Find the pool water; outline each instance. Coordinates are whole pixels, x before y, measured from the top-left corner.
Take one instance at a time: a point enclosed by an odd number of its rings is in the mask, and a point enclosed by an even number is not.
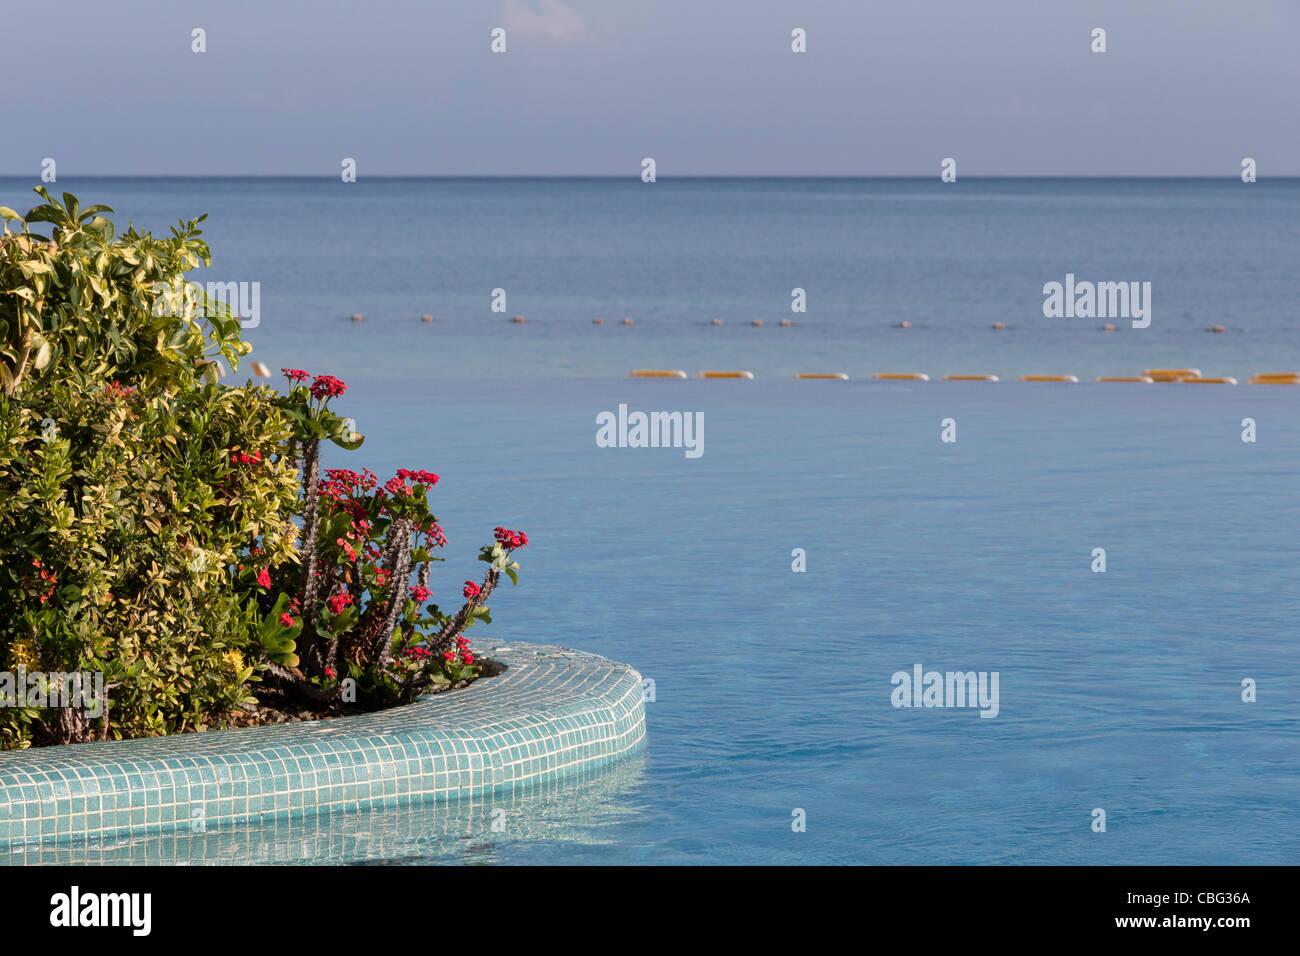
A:
[[[139,837],[104,847],[27,851],[28,862],[98,859],[237,862],[1262,864],[1300,859],[1300,652],[1295,629],[1300,513],[1293,472],[1300,448],[1300,389],[1261,387],[571,379],[441,381],[357,378],[340,404],[368,437],[360,452],[330,451],[328,465],[429,468],[442,475],[432,501],[451,542],[434,581],[434,599],[448,602],[479,566],[474,554],[499,523],[529,533],[520,585],[494,594],[492,638],[570,645],[630,663],[655,682],[645,753],[608,773],[506,800],[347,815],[307,827],[276,824],[196,837]],[[633,410],[703,412],[705,453],[694,461],[675,448],[598,448],[595,415],[623,403]],[[892,674],[924,669],[999,673],[999,713],[989,720],[971,708],[894,708]],[[1256,420],[1257,442],[1242,442],[1242,419]],[[956,443],[940,441],[944,418],[955,420]],[[793,549],[805,549],[807,572],[792,571]],[[1106,572],[1093,572],[1094,548],[1105,548]],[[1106,832],[1093,832],[1093,809],[1106,811]],[[1256,682],[1257,701],[1241,700],[1245,678]],[[504,829],[492,829],[496,806],[506,808]]]

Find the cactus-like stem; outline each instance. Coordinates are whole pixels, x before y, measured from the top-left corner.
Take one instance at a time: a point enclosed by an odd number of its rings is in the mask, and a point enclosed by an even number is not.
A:
[[[393,645],[393,651],[395,655],[404,652],[410,645],[415,625],[404,623],[401,628],[401,640]],[[430,561],[425,561],[420,564],[417,575],[417,586],[427,591],[430,575]]]
[[[456,615],[445,625],[432,642],[432,650],[436,653],[441,653],[449,649],[454,641],[465,629],[474,609],[484,604],[499,581],[500,573],[494,569],[489,569],[477,595],[467,601]]]
[[[411,567],[411,521],[405,518],[395,518],[389,530],[391,561],[388,565],[389,573],[388,605],[385,619],[371,650],[371,656],[380,670],[386,669],[392,659],[393,638],[405,603],[404,596]]]
[[[300,610],[303,620],[302,635],[313,634],[318,617],[317,604],[318,582],[316,573],[318,548],[317,535],[319,524],[319,440],[313,440],[304,444],[303,476],[304,496],[301,560],[302,578],[299,590],[300,596]],[[315,670],[323,673],[324,659],[317,642],[313,641],[311,645],[304,649],[310,657]]]

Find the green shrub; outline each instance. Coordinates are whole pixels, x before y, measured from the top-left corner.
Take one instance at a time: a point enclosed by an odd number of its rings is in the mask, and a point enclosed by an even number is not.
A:
[[[0,396],[0,671],[102,672],[112,706],[97,722],[70,708],[0,707],[0,747],[177,732],[223,718],[250,699],[248,685],[261,649],[249,647],[253,632],[245,602],[229,581],[228,567],[259,546],[268,565],[290,560],[295,548],[296,469],[277,455],[294,430],[269,388],[231,388],[209,383],[216,355],[235,363],[248,347],[238,339],[238,320],[220,313],[201,326],[193,317],[155,315],[156,283],[173,281],[208,255],[193,221],[162,242],[132,231],[117,239],[98,206],[78,214],[76,200],[65,195],[65,204],[46,203],[0,240],[0,372],[7,394]],[[231,451],[260,454],[259,468],[232,466]],[[50,239],[31,234],[27,223],[44,219],[57,225]]]
[[[273,692],[277,705],[340,711],[346,705],[384,706],[409,701],[431,689],[474,679],[483,671],[463,631],[492,619],[485,603],[503,573],[516,583],[519,566],[511,557],[528,536],[500,527],[478,557],[490,565],[481,584],[465,581],[459,611],[445,612],[430,602],[430,566],[446,540],[428,507],[427,493],[439,479],[427,472],[403,470],[381,487],[371,472],[318,471],[322,440],[353,450],[363,441],[328,405],[347,387],[332,376],[285,370],[292,384],[284,396],[266,387],[219,385],[218,361],[235,368],[250,347],[239,338],[239,321],[224,307],[166,299],[188,270],[211,260],[196,220],[181,223],[167,240],[129,230],[118,237],[100,205],[83,210],[71,194],[58,203],[38,188],[46,202],[23,217],[0,206],[5,225],[0,241],[0,748],[176,733],[226,723]],[[7,707],[3,681],[24,673],[101,675],[108,699],[103,714],[18,694]],[[41,221],[53,227],[49,237],[31,231]]]

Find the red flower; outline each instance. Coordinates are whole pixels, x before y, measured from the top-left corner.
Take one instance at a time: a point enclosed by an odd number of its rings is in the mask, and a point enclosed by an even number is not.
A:
[[[333,680],[336,676],[336,672],[332,667],[327,667],[324,669],[324,673],[327,678]]]
[[[494,534],[496,541],[510,549],[522,547],[528,545],[528,540],[527,535],[522,532],[517,532],[501,527],[494,528]]]
[[[396,473],[398,477],[424,485],[429,486],[435,485],[439,480],[439,476],[431,472],[423,470],[398,469]]]
[[[463,595],[466,600],[470,600],[479,596],[481,592],[479,587],[474,581],[466,581],[463,590]]]
[[[410,596],[416,603],[422,603],[428,600],[431,594],[430,590],[422,586],[414,586],[409,588]]]
[[[353,603],[353,599],[348,592],[340,591],[328,598],[327,603],[331,612],[336,615],[341,614],[344,609]]]
[[[454,652],[450,651],[443,652],[443,658],[447,661],[453,660],[456,656]]]
[[[282,613],[280,616],[280,623],[285,627],[293,627],[296,623],[295,619],[288,613]]]
[[[264,568],[258,572],[256,580],[259,586],[268,589],[271,587],[271,582],[268,569]]]
[[[39,558],[33,560],[33,565],[39,569],[39,576],[43,585],[49,585],[43,593],[39,595],[39,601],[43,606],[52,597],[57,585],[57,577],[55,572],[43,569]]]
[[[294,382],[304,381],[311,377],[309,373],[303,370],[283,368],[281,370],[284,375],[289,381]]]
[[[315,377],[310,390],[313,397],[317,399],[327,399],[344,394],[347,387],[345,383],[332,375],[321,375]]]
[[[377,486],[377,477],[367,469],[360,474],[347,469],[327,469],[325,479],[320,482],[320,490],[321,494],[338,503],[356,517],[360,517],[364,512],[358,502],[343,502],[349,496],[367,493]]]
[[[473,655],[468,652],[464,652],[462,659],[464,664],[468,665],[473,663],[475,659]]]

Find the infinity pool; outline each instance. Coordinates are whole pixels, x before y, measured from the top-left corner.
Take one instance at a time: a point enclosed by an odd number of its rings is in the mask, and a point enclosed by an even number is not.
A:
[[[1026,863],[1161,864],[1294,863],[1300,856],[1300,650],[1295,633],[1300,515],[1293,468],[1300,452],[1300,389],[1262,387],[737,381],[530,380],[422,386],[352,380],[345,407],[369,438],[359,453],[336,452],[330,464],[367,465],[382,475],[404,465],[440,473],[434,507],[451,541],[433,598],[449,598],[478,567],[473,555],[498,523],[528,531],[521,586],[494,594],[492,637],[569,645],[626,661],[654,681],[646,754],[606,774],[502,801],[343,816],[310,828],[270,825],[217,834],[123,840],[110,846],[29,850],[8,861],[663,863]],[[597,448],[595,416],[623,403],[633,410],[703,412],[705,453],[693,461],[674,448]],[[993,720],[970,708],[894,708],[892,674],[924,670],[999,672],[1000,706]],[[1257,442],[1242,443],[1243,418],[1256,420]],[[957,442],[940,441],[942,419],[954,419]],[[792,571],[793,549],[805,549],[806,573]],[[1094,808],[1106,810],[1106,832],[1092,831]],[[1245,678],[1256,682],[1258,701],[1242,702]],[[1094,548],[1105,548],[1106,572],[1094,573]],[[791,829],[802,809],[807,832]]]

